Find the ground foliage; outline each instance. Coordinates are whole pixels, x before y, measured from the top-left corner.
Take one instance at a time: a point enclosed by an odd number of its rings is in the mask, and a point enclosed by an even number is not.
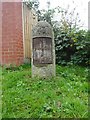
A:
[[[9,69],[3,68],[2,79],[2,117],[5,118],[87,118],[88,116],[88,68],[84,67],[76,66],[56,66],[56,77],[43,79],[37,77],[35,78],[31,78],[31,66],[27,65],[22,65],[22,66],[14,68]]]

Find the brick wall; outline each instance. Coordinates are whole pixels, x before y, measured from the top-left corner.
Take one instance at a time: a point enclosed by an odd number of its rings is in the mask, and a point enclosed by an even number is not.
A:
[[[0,1],[0,63],[2,63],[2,3]]]
[[[3,13],[2,20],[2,63],[1,63],[0,64],[2,64],[2,65],[5,64],[9,65],[12,64],[19,65],[23,63],[24,56],[23,53],[23,37],[22,22],[22,3],[20,2],[3,2],[2,5],[2,15]],[[1,62],[1,60],[0,61]]]

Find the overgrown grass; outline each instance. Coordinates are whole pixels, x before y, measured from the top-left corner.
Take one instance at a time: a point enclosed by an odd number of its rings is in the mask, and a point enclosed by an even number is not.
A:
[[[31,66],[27,65],[22,65],[24,66],[21,66],[16,69],[15,68],[6,70],[7,69],[3,68],[2,90],[3,94],[2,99],[2,117],[5,118],[87,118],[88,116],[88,83],[87,79],[88,73],[88,69],[84,67],[76,66],[67,66],[63,67],[59,66],[56,66],[56,74],[57,74],[55,78],[42,79],[36,78],[31,78]]]

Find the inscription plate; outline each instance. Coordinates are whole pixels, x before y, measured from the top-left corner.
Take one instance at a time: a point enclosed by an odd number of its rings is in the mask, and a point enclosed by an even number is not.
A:
[[[39,65],[52,64],[53,62],[52,47],[52,39],[51,38],[47,38],[43,37],[44,38],[33,38],[33,64],[35,65]]]

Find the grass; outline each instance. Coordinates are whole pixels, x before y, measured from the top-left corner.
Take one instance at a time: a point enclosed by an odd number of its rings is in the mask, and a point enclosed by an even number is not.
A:
[[[2,82],[1,84],[2,80],[2,68],[0,66],[0,120],[1,120],[2,112],[2,102],[1,98],[2,94]]]
[[[2,87],[2,93],[3,91],[2,98],[2,117],[5,118],[88,118],[88,83],[87,79],[88,73],[88,69],[84,67],[76,66],[66,66],[64,67],[60,66],[56,66],[56,74],[57,74],[55,78],[45,79],[35,78],[31,78],[31,66],[29,65],[22,65],[21,67],[5,70],[7,69],[3,68]]]

